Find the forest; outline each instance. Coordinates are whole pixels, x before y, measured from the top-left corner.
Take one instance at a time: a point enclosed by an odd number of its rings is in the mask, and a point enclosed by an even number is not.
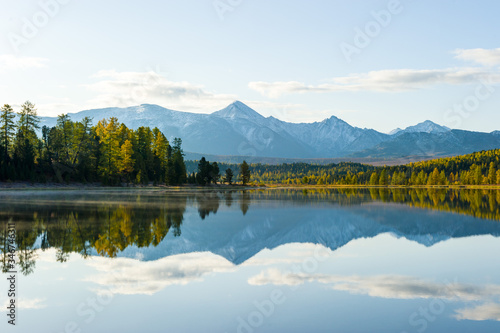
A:
[[[180,138],[175,138],[171,144],[158,128],[140,127],[135,130],[129,129],[116,118],[102,119],[96,125],[92,125],[92,119],[86,118],[80,121],[72,121],[68,115],[59,115],[56,126],[51,128],[38,126],[40,121],[34,104],[28,101],[21,106],[21,111],[17,115],[9,104],[1,107],[0,120],[0,181],[63,182],[100,182],[105,185],[113,185],[125,183],[178,185],[186,182],[186,172]],[[41,131],[41,138],[36,134]]]
[[[495,150],[483,151],[461,156],[436,159],[402,165],[377,167],[358,163],[342,162],[337,164],[319,165],[303,163],[283,164],[278,165],[250,164],[252,184],[257,185],[350,185],[373,186],[413,186],[456,185],[500,185],[500,148]],[[226,168],[233,169],[238,168],[236,164],[219,163],[218,167],[223,173]],[[188,161],[186,165],[188,172],[194,168],[192,162]]]

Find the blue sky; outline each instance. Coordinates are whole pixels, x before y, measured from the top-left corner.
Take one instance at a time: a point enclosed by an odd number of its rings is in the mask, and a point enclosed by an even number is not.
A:
[[[448,127],[490,132],[500,129],[500,36],[499,3],[494,1],[460,1],[400,0],[382,1],[212,0],[154,1],[0,0],[0,102],[18,106],[28,99],[37,104],[39,115],[51,115],[109,106],[130,106],[145,103],[157,104],[171,109],[207,113],[223,108],[234,100],[241,100],[262,114],[293,122],[319,121],[334,115],[353,125],[387,132],[397,127],[406,127],[428,119]]]

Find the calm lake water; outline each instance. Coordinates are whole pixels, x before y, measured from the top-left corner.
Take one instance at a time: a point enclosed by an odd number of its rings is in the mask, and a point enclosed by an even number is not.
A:
[[[0,192],[0,244],[3,274],[0,284],[1,332],[296,332],[500,332],[500,191],[388,189],[211,191],[189,190],[12,191]],[[8,282],[7,229],[15,227],[16,264],[16,327],[7,324]]]

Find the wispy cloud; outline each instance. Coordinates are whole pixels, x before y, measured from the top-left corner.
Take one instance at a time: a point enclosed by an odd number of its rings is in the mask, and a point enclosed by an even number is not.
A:
[[[109,106],[118,107],[125,107],[144,103],[157,104],[171,108],[188,111],[201,110],[216,110],[226,106],[236,99],[236,96],[228,94],[219,94],[207,91],[203,86],[185,82],[179,82],[171,81],[159,74],[153,71],[145,72],[120,72],[113,70],[105,70],[95,74],[91,77],[99,81],[84,86],[89,89],[98,93],[96,97],[89,101],[90,106],[95,107],[105,107]]]
[[[444,84],[448,85],[477,84],[480,80],[487,79],[491,83],[500,83],[500,72],[487,67],[500,64],[500,48],[498,49],[459,49],[454,51],[455,58],[483,65],[479,67],[455,67],[440,69],[392,69],[372,71],[364,73],[354,73],[346,76],[331,78],[321,84],[308,84],[297,81],[279,81],[275,82],[255,81],[249,83],[248,87],[272,99],[288,94],[343,92],[372,91],[379,92],[399,92],[420,89],[435,85]]]
[[[141,294],[152,295],[170,285],[184,285],[194,281],[200,281],[207,275],[216,272],[222,272],[230,270],[235,266],[223,258],[209,253],[192,253],[167,257],[154,261],[139,261],[135,259],[125,258],[116,258],[112,260],[98,257],[93,258],[89,265],[97,269],[98,273],[85,279],[98,285],[97,293],[106,292],[110,292],[114,294],[124,294],[128,295],[137,294]]]
[[[500,321],[500,304],[494,303],[488,303],[479,305],[469,308],[460,309],[455,311],[456,313],[455,318],[459,320],[469,320],[478,321],[491,320]]]
[[[483,68],[470,67],[472,68],[455,68],[428,70],[422,70],[404,69],[372,71],[365,73],[353,74],[343,77],[338,77],[331,79],[329,83],[314,85],[308,85],[304,83],[295,81],[279,82],[265,82],[261,81],[249,83],[249,88],[254,90],[265,96],[272,98],[277,98],[284,94],[303,93],[349,92],[362,91],[391,92],[400,92],[424,88],[432,85],[445,84],[451,85],[470,84],[476,83],[483,79],[488,79],[489,82],[496,83],[500,83],[500,73],[493,73]]]
[[[494,49],[489,49],[477,48],[475,49],[458,49],[454,51],[455,58],[466,61],[474,62],[482,65],[491,66],[500,65],[500,48]]]
[[[448,284],[422,280],[414,277],[404,276],[349,276],[314,274],[299,274],[282,272],[276,269],[268,269],[249,279],[248,283],[252,285],[263,285],[268,284],[293,286],[302,284],[306,282],[317,282],[329,285],[335,290],[347,291],[353,294],[359,294],[368,295],[374,297],[400,299],[435,298],[439,298],[452,300],[473,301],[478,301],[493,296],[500,296],[500,286],[496,285],[483,286],[455,283]]]
[[[12,71],[19,70],[24,70],[32,68],[42,68],[47,67],[48,59],[43,58],[31,57],[27,57],[17,56],[9,54],[0,55],[0,72]]]
[[[34,298],[35,299],[19,298],[17,303],[16,305],[18,309],[25,309],[23,310],[30,309],[42,309],[47,307],[47,305],[43,303],[47,300],[46,299]],[[1,309],[5,309],[9,304],[10,300],[8,298],[3,305]]]

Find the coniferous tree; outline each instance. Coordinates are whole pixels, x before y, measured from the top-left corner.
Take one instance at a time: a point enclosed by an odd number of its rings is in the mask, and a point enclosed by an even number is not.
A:
[[[6,104],[1,108],[0,121],[0,147],[2,148],[3,156],[3,160],[6,164],[9,159],[9,153],[15,131],[15,124],[14,122],[15,114],[11,106]]]
[[[380,174],[379,181],[379,185],[386,186],[388,185],[388,177],[387,172],[384,167]]]
[[[198,184],[203,186],[209,184],[210,178],[210,174],[209,176],[210,170],[210,162],[206,161],[205,157],[202,157],[199,162],[198,165],[198,170],[196,178]]]
[[[35,105],[28,101],[21,106],[21,110],[19,113],[19,120],[17,126],[17,130],[14,148],[14,163],[17,171],[21,179],[28,179],[34,182],[35,178],[35,162],[38,143],[38,139],[36,134],[36,130],[39,129],[39,120],[35,106]]]
[[[186,183],[186,169],[184,161],[184,154],[182,148],[182,140],[179,138],[174,138],[173,142],[172,157],[174,173],[173,185],[178,185]]]
[[[213,162],[211,165],[210,171],[211,173],[211,179],[213,180],[214,184],[218,184],[216,183],[219,182],[220,178],[220,170],[218,165],[217,162]]]
[[[233,173],[233,172],[231,168],[227,168],[225,172],[225,179],[224,177],[225,182],[226,182],[230,185],[232,185]]]
[[[251,176],[251,174],[249,166],[246,161],[243,161],[241,165],[240,166],[240,178],[242,182],[243,185],[245,185],[249,183]]]

